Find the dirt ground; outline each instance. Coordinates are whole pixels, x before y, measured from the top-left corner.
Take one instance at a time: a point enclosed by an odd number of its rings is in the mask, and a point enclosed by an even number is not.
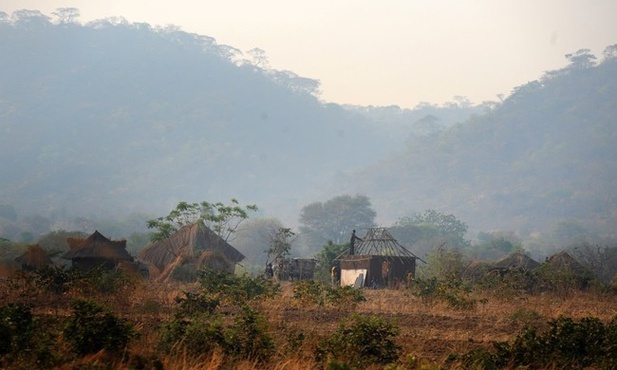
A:
[[[551,319],[564,315],[574,318],[593,316],[607,322],[617,314],[617,297],[613,295],[603,295],[577,292],[564,297],[548,295],[499,298],[484,296],[470,297],[479,302],[474,309],[459,310],[451,308],[444,302],[425,304],[418,298],[412,296],[404,290],[376,289],[366,289],[362,291],[366,299],[354,309],[300,306],[291,299],[292,286],[286,283],[283,286],[283,298],[275,305],[267,311],[271,322],[286,328],[298,328],[315,337],[327,335],[335,330],[344,318],[355,312],[361,315],[375,315],[387,319],[399,328],[397,342],[403,349],[404,356],[415,356],[439,364],[444,363],[449,354],[463,354],[474,348],[484,347],[489,348],[494,341],[511,341],[527,324],[542,328]]]

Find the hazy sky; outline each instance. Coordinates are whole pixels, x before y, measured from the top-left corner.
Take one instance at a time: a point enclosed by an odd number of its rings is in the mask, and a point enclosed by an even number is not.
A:
[[[113,16],[123,16],[130,22],[147,22],[154,26],[177,25],[184,30],[213,37],[220,44],[226,44],[244,51],[257,47],[265,50],[272,68],[292,71],[302,76],[320,80],[323,101],[364,105],[397,105],[410,108],[421,102],[441,104],[457,96],[465,96],[475,103],[497,99],[497,94],[509,94],[512,88],[538,78],[546,71],[561,68],[567,63],[564,55],[585,48],[590,49],[600,60],[605,47],[617,43],[617,0],[295,0],[63,0],[0,0],[0,10],[8,13],[20,9],[39,10],[49,16],[58,7],[75,7],[81,11],[81,22]]]

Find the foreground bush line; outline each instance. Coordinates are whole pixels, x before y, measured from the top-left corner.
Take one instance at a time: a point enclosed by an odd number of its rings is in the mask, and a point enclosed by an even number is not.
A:
[[[532,310],[517,311],[511,318],[529,324],[509,341],[495,341],[466,352],[452,353],[442,360],[423,358],[414,354],[417,349],[401,346],[401,332],[397,318],[361,308],[371,304],[367,295],[370,291],[330,286],[311,281],[293,282],[284,295],[280,284],[267,278],[237,275],[211,270],[200,270],[198,282],[169,292],[157,291],[158,296],[143,296],[142,281],[116,272],[100,272],[87,275],[57,270],[27,277],[18,283],[12,281],[0,307],[0,368],[161,369],[234,369],[238,368],[323,369],[494,369],[524,367],[540,369],[563,368],[617,368],[617,317],[607,322],[594,317],[572,318],[567,316],[546,320]],[[478,310],[478,304],[495,298],[472,299],[469,286],[435,280],[416,280],[403,289],[389,291],[393,297],[416,297],[428,313],[441,303],[462,314]],[[284,312],[306,315],[317,313],[335,318],[331,327],[319,331],[284,320]],[[55,313],[40,304],[63,301],[63,309]]]

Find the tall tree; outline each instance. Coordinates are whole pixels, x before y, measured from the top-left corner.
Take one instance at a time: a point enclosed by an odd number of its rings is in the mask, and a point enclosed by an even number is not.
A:
[[[229,241],[241,223],[249,217],[248,213],[258,211],[257,205],[251,205],[241,206],[237,200],[232,198],[229,205],[219,202],[212,203],[205,201],[198,203],[190,203],[182,201],[167,216],[149,220],[147,222],[148,228],[157,230],[152,236],[152,241],[160,240],[169,236],[183,226],[190,224],[200,220],[208,227],[215,232],[225,240]]]
[[[76,23],[80,15],[79,9],[71,7],[63,7],[61,8],[57,8],[55,12],[52,12],[53,15],[57,17],[57,21],[61,24],[65,24]]]
[[[395,226],[400,228],[411,227],[417,239],[414,241],[416,248],[426,252],[431,249],[434,245],[443,245],[447,248],[463,249],[470,246],[470,241],[465,238],[468,228],[466,224],[458,219],[453,214],[445,214],[430,209],[414,215],[400,218]]]
[[[296,235],[290,228],[281,227],[276,230],[271,230],[271,232],[267,235],[269,248],[267,249],[268,258],[267,262],[269,263],[273,262],[290,254],[291,247]]]
[[[329,240],[336,244],[341,244],[348,241],[351,230],[356,229],[360,230],[374,226],[374,220],[377,214],[371,207],[370,199],[364,195],[358,195],[354,196],[346,195],[342,195],[333,198],[323,203],[319,202],[312,203],[304,207],[301,211],[299,220],[302,225],[299,230],[309,239],[309,243],[313,246],[325,245]]]
[[[342,244],[335,244],[331,242],[333,241],[328,241],[328,243],[322,247],[322,248],[315,256],[317,261],[317,265],[315,273],[317,278],[325,281],[329,280],[331,269],[334,266],[335,260],[339,255],[349,248],[348,243]]]

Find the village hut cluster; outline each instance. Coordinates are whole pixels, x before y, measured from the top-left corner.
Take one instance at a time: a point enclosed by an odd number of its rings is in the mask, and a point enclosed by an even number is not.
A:
[[[127,252],[125,239],[115,240],[109,239],[96,231],[86,238],[67,238],[68,251],[61,255],[62,259],[70,261],[71,266],[85,272],[98,268],[105,270],[121,270],[139,273],[150,277],[158,281],[167,281],[171,279],[175,269],[183,266],[190,265],[196,270],[205,266],[216,269],[233,273],[237,264],[246,257],[200,221],[184,226],[167,238],[150,244],[134,257]],[[18,271],[31,271],[40,270],[55,263],[47,252],[37,244],[28,246],[25,252],[16,258],[8,271],[7,275],[12,275]]]
[[[60,256],[74,267],[82,271],[88,271],[95,268],[123,270],[137,272],[158,281],[167,281],[174,278],[174,270],[189,266],[195,271],[207,267],[232,273],[245,256],[200,221],[184,226],[167,238],[150,244],[133,257],[126,251],[126,239],[110,240],[97,231],[85,238],[66,238],[69,250]],[[425,262],[398,242],[386,228],[371,228],[361,237],[351,236],[357,242],[335,259],[331,271],[331,281],[333,285],[376,288],[381,287],[395,287],[416,275],[417,262]],[[463,279],[474,282],[486,278],[510,279],[524,277],[534,278],[534,271],[548,271],[556,276],[573,277],[580,288],[585,288],[594,277],[594,273],[586,269],[566,252],[558,252],[541,263],[522,253],[515,253],[495,262],[471,261],[463,272]],[[313,279],[317,261],[312,258],[277,258],[266,275],[282,280],[302,280]],[[31,245],[8,266],[0,266],[0,272],[35,271],[54,264],[53,260],[40,245]]]

